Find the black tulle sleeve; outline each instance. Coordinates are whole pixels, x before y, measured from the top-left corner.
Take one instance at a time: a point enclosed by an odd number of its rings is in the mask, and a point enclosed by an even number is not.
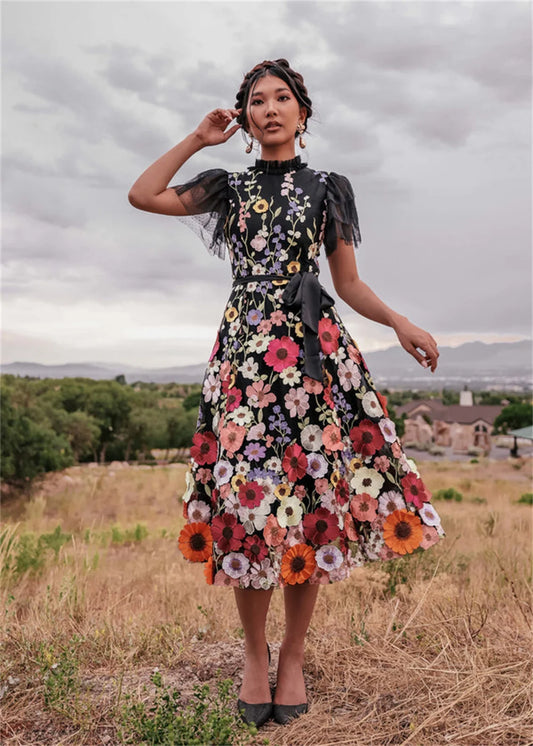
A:
[[[178,216],[179,220],[187,225],[199,236],[207,248],[210,254],[217,255],[221,260],[225,258],[225,243],[224,228],[229,208],[228,183],[228,172],[222,169],[210,169],[199,174],[184,184],[171,186],[187,209],[189,214],[185,216]]]
[[[352,187],[348,179],[344,176],[331,172],[326,178],[326,222],[324,238],[324,244],[327,257],[334,252],[337,246],[337,239],[341,238],[348,243],[352,242],[354,247],[358,247],[361,241],[357,211]]]

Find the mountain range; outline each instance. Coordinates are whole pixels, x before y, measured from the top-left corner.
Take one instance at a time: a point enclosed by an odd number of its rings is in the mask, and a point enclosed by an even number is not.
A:
[[[361,352],[371,373],[377,388],[420,389],[424,390],[434,388],[463,389],[465,385],[474,390],[495,389],[527,391],[532,389],[532,339],[515,342],[501,343],[468,342],[456,347],[439,346],[440,355],[435,373],[426,370],[408,353],[399,345],[371,352]],[[0,365],[0,373],[42,378],[84,377],[96,380],[112,379],[122,373],[129,384],[137,381],[163,383],[173,382],[186,383],[202,382],[206,363],[162,368],[151,368],[114,363],[98,362],[87,362],[47,365],[30,362],[14,362]]]

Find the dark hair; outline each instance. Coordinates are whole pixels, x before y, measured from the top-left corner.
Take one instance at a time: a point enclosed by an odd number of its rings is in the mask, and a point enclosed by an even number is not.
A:
[[[235,121],[242,125],[243,130],[248,130],[246,111],[250,95],[259,79],[269,74],[280,78],[287,84],[301,106],[305,108],[307,112],[304,131],[307,131],[307,121],[312,115],[312,103],[307,91],[302,75],[292,69],[286,59],[282,58],[275,60],[266,60],[256,65],[245,76],[236,97],[235,108],[243,109]]]

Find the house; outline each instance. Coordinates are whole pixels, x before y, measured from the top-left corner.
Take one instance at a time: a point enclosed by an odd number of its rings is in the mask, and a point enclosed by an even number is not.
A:
[[[467,453],[472,448],[480,448],[487,456],[491,451],[493,423],[502,410],[504,405],[474,405],[471,391],[466,388],[460,392],[460,403],[455,405],[444,405],[440,399],[429,399],[417,400],[395,408],[398,417],[405,413],[405,432],[402,438],[403,443],[414,442],[449,447],[456,453]]]

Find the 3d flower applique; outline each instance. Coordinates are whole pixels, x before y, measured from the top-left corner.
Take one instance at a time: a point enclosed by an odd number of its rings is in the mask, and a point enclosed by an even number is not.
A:
[[[212,553],[212,549],[213,539],[210,526],[204,522],[188,523],[181,531],[178,540],[179,548],[186,559],[193,562],[206,562]]]
[[[423,537],[423,530],[420,518],[410,511],[404,510],[397,510],[388,515],[384,523],[383,535],[385,543],[394,551],[402,555],[413,552],[421,544]]]
[[[288,584],[292,585],[305,582],[313,573],[316,567],[315,552],[311,547],[305,544],[296,544],[286,551],[282,558],[281,573],[283,580]]]

